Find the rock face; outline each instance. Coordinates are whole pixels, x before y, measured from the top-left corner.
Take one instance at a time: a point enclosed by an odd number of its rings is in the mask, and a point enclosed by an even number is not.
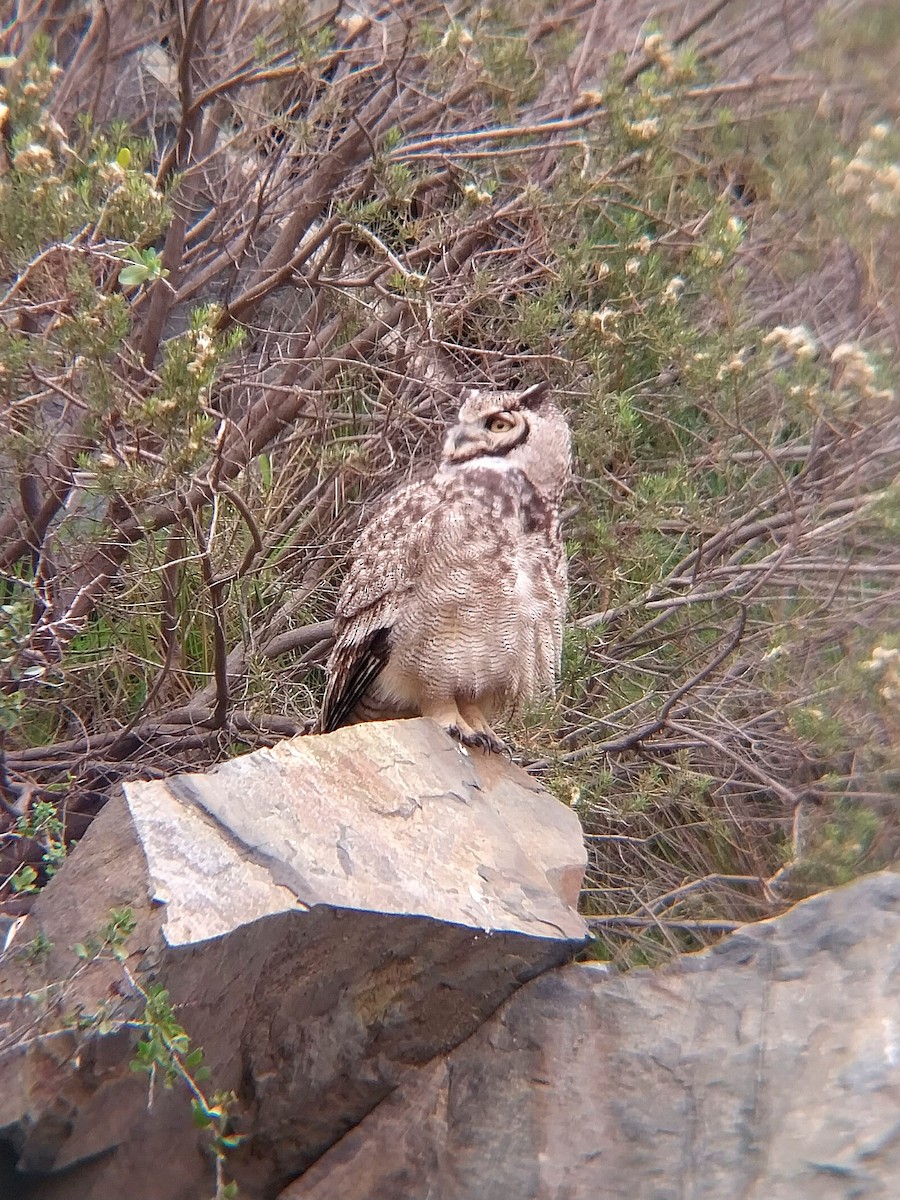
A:
[[[900,877],[886,872],[801,903],[783,917],[747,927],[705,952],[686,956],[664,969],[614,976],[601,966],[572,965],[550,972],[523,987],[472,1038],[445,1057],[411,1073],[404,1084],[282,1195],[281,1200],[414,1200],[430,1195],[446,1200],[708,1200],[737,1196],[750,1200],[894,1200],[900,1189]]]
[[[43,893],[0,968],[0,1027],[7,1050],[0,1062],[0,1136],[21,1171],[35,1173],[26,1194],[45,1199],[195,1200],[211,1192],[212,1171],[203,1136],[192,1125],[185,1088],[156,1088],[148,1111],[147,1078],[128,1071],[137,1034],[122,1021],[141,1017],[143,1003],[110,952],[79,961],[70,948],[107,923],[111,907],[130,906],[138,920],[125,966],[143,987],[158,981],[167,989],[178,1019],[204,1051],[214,1087],[238,1094],[240,1128],[250,1135],[228,1166],[248,1197],[271,1197],[388,1095],[409,1070],[465,1041],[520,984],[571,958],[585,942],[586,930],[574,907],[586,859],[577,817],[505,761],[463,751],[430,721],[356,726],[326,737],[302,738],[234,760],[210,773],[126,786],[124,797],[107,805],[66,866]],[[87,1032],[62,1028],[79,1011]],[[54,946],[35,952],[38,933]]]
[[[215,1190],[208,1144],[192,1123],[187,1088],[167,1088],[129,1070],[144,1011],[138,985],[163,984],[188,1034],[204,1049],[213,1088],[236,1092],[238,1127],[249,1139],[227,1159],[245,1200],[722,1200],[896,1200],[900,1170],[900,874],[875,875],[800,904],[780,918],[744,928],[708,951],[628,975],[570,962],[585,930],[573,908],[585,859],[576,817],[503,760],[465,754],[428,721],[358,727],[240,758],[211,773],[131,786],[107,807],[38,902],[0,963],[0,1196],[14,1200],[205,1200]],[[119,962],[100,930],[126,904],[137,921]],[[95,940],[79,958],[73,946]]]

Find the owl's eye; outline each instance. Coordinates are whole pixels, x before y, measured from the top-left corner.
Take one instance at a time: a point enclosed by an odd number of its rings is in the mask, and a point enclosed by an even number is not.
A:
[[[514,427],[514,421],[509,416],[503,415],[496,415],[487,419],[486,423],[486,427],[489,432],[498,434],[507,432]]]

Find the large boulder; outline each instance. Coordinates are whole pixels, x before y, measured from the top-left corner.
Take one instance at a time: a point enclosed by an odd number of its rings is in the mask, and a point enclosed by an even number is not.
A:
[[[282,1195],[281,1200],[542,1200],[718,1200],[732,1196],[761,1200],[895,1200],[900,1186],[900,875],[882,873],[800,903],[782,917],[743,928],[707,951],[682,957],[663,969],[618,975],[599,965],[571,965],[548,973],[521,988],[466,1044],[410,1075],[398,1089]]]
[[[124,1194],[131,1200],[195,1200],[211,1192],[212,1173],[205,1135],[192,1125],[187,1088],[155,1086],[148,1105],[148,1077],[129,1071],[144,1005],[133,985],[164,984],[179,1021],[204,1052],[213,1087],[238,1094],[238,1127],[250,1137],[229,1159],[229,1168],[248,1197],[268,1197],[305,1169],[392,1091],[407,1072],[466,1040],[512,992],[537,975],[570,959],[585,942],[586,928],[574,909],[586,859],[577,817],[504,759],[464,751],[428,720],[357,726],[328,736],[299,738],[234,760],[210,772],[130,785],[106,809],[38,901],[1,967],[0,1136],[33,1197],[97,1200]],[[126,904],[138,920],[121,965],[97,932]]]

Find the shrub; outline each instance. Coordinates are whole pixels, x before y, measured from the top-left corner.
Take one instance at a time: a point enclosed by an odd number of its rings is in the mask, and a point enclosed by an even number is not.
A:
[[[550,15],[528,0],[446,11],[402,4],[377,21],[200,1],[184,23],[126,3],[23,15],[6,26],[0,97],[0,419],[3,423],[0,558],[5,626],[0,632],[4,889],[38,886],[115,780],[205,764],[303,729],[317,706],[336,582],[362,506],[435,453],[463,382],[513,385],[548,376],[572,415],[579,463],[568,516],[573,601],[561,692],[512,728],[524,762],[582,814],[593,855],[585,902],[610,953],[636,944],[639,958],[698,943],[807,889],[871,866],[893,853],[897,766],[888,667],[864,669],[886,640],[896,569],[895,232],[900,134],[871,98],[889,60],[866,42],[866,23],[889,19],[877,6],[818,44],[806,7],[796,17],[813,52],[799,64],[775,24],[710,13],[680,28],[651,24],[652,5],[631,5],[600,48],[587,16]],[[64,832],[28,817],[35,800],[67,814]],[[824,875],[800,826],[817,829]],[[845,80],[828,112],[822,80]],[[845,85],[863,43],[866,69]]]

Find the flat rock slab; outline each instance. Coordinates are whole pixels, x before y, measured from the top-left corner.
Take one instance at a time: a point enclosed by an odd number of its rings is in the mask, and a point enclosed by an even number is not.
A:
[[[262,915],[321,906],[425,917],[492,932],[518,932],[532,937],[583,940],[587,929],[574,910],[586,860],[580,826],[574,813],[554,800],[526,774],[501,759],[463,750],[430,721],[394,721],[353,727],[322,737],[300,737],[234,760],[205,774],[184,774],[164,781],[125,784],[125,796],[146,856],[155,897],[167,904],[163,930],[170,945],[188,944],[226,933]]]
[[[586,942],[586,928],[573,908],[586,860],[576,816],[505,760],[463,751],[430,721],[362,725],[321,737],[301,738],[233,760],[211,772],[125,786],[123,799],[109,804],[67,864],[40,897],[21,935],[23,943],[40,931],[57,946],[86,940],[92,929],[73,931],[72,913],[91,912],[96,925],[110,906],[132,905],[140,917],[130,969],[144,985],[159,980],[211,1071],[211,1088],[234,1091],[239,1097],[239,1127],[249,1138],[228,1164],[246,1196],[271,1197],[379,1103],[408,1071],[463,1042],[512,992],[539,973],[569,960]],[[29,1015],[12,1005],[5,1012],[10,1051],[4,1069],[13,1075],[1,1127],[22,1169],[51,1174],[31,1186],[33,1198],[195,1200],[210,1190],[211,1166],[187,1108],[185,1089],[157,1090],[148,1111],[146,1080],[128,1071],[135,1037],[88,1033],[89,1047],[67,1032],[63,1065],[47,1053],[54,1015],[41,1011],[43,1038],[17,1041],[15,1030]],[[69,965],[57,948],[41,965],[44,980],[73,971],[79,1009],[109,1008],[111,987],[123,997],[113,1016],[133,1017],[141,1011],[115,963]],[[34,991],[36,973],[21,966],[20,992]],[[17,986],[10,976],[1,980],[8,994]]]
[[[544,975],[520,990],[471,1039],[440,1060],[410,1074],[406,1082],[283,1194],[280,1200],[543,1200],[838,1200],[895,1200],[900,1193],[900,875],[883,873],[803,902],[780,918],[747,927],[705,952],[683,957],[664,969],[616,975],[603,966],[570,965]]]

